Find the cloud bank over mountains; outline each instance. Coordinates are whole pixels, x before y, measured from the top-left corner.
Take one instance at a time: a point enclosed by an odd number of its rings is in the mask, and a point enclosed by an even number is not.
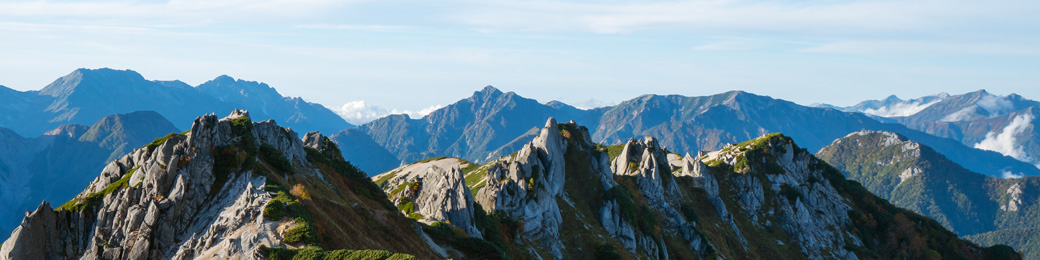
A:
[[[330,107],[328,108],[352,124],[360,125],[391,114],[405,114],[412,118],[420,118],[436,110],[445,107],[442,105],[434,105],[418,110],[388,109],[370,104],[364,100],[359,100],[346,103],[337,107]]]
[[[1032,160],[1021,147],[1017,145],[1017,135],[1028,130],[1030,123],[1034,118],[1031,114],[1024,114],[1015,117],[1013,121],[1005,127],[998,133],[994,131],[987,133],[986,138],[973,146],[976,148],[986,150],[995,151],[1022,161],[1030,162]]]

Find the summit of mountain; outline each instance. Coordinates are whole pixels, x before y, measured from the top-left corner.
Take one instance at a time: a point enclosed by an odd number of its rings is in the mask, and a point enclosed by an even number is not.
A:
[[[547,116],[579,120],[584,119],[587,111],[576,109],[570,106],[552,106],[540,103],[533,99],[524,98],[513,92],[503,92],[492,86],[487,86],[471,96],[432,112],[421,118],[413,119],[405,115],[391,115],[360,126],[358,129],[367,134],[376,142],[397,156],[398,161],[410,162],[433,156],[454,156],[477,162],[486,161],[495,157],[492,152],[532,129],[539,127]]]

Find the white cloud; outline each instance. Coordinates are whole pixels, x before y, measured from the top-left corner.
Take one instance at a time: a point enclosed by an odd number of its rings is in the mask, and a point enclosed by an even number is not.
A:
[[[1005,179],[1016,179],[1025,177],[1025,175],[1020,174],[1016,174],[1009,171],[1003,171],[1001,177]]]
[[[725,40],[723,41],[717,42],[696,46],[692,49],[700,51],[718,51],[741,50],[748,50],[756,48],[761,45],[749,40]]]
[[[998,133],[996,131],[992,131],[987,134],[985,139],[974,145],[975,148],[993,151],[1009,156],[1021,161],[1029,162],[1033,159],[1028,156],[1017,142],[1017,135],[1027,130],[1031,125],[1031,121],[1035,118],[1030,114],[1024,114],[1015,117],[1011,122]]]
[[[628,33],[641,31],[738,30],[758,31],[779,31],[805,33],[824,32],[848,35],[882,31],[908,31],[961,26],[964,21],[1008,22],[1009,17],[1029,17],[1029,10],[1036,10],[1039,6],[1033,3],[1010,0],[997,3],[962,0],[940,1],[906,1],[884,0],[860,1],[763,1],[729,0],[675,1],[592,1],[586,2],[536,1],[481,1],[475,7],[465,8],[454,16],[458,21],[475,27],[494,30],[587,32],[604,33]]]
[[[349,30],[372,31],[398,31],[413,28],[408,26],[392,25],[376,25],[372,24],[366,25],[338,24],[305,24],[295,26],[295,28],[300,29],[312,29],[335,30]]]
[[[1040,55],[1040,50],[1031,44],[1016,44],[981,42],[955,42],[931,40],[907,39],[900,40],[849,40],[829,41],[798,50],[802,52],[840,54],[867,54],[885,52],[908,53],[960,53],[983,54],[1022,55]]]
[[[406,114],[413,118],[420,118],[445,106],[441,105],[435,105],[421,109],[417,111],[411,110],[387,109],[372,105],[363,100],[349,102],[338,107],[331,107],[330,109],[352,124],[363,124],[393,114]]]
[[[892,104],[892,105],[880,107],[877,109],[867,109],[862,112],[864,113],[884,117],[897,117],[913,115],[932,105],[941,101],[941,99],[926,103],[922,103],[918,101]]]
[[[1014,109],[1014,105],[1008,98],[1002,97],[987,94],[982,96],[976,103],[978,105],[982,108],[988,112],[990,117],[993,117],[1001,115],[1012,112]]]
[[[581,101],[574,101],[573,103],[567,102],[567,104],[579,109],[586,110],[616,105],[618,103],[609,101],[592,98]]]
[[[143,27],[173,27],[194,26],[225,22],[244,22],[270,24],[292,20],[306,20],[318,15],[329,15],[334,10],[348,7],[358,1],[314,0],[291,1],[287,0],[173,0],[161,2],[107,0],[105,1],[24,1],[0,2],[0,16],[9,19],[19,18],[28,20],[51,19],[49,23],[62,22],[73,24],[106,24],[113,25],[132,24]]]
[[[976,104],[964,108],[956,112],[950,114],[939,120],[942,122],[955,122],[969,120],[978,113],[978,108],[981,108],[986,111],[988,117],[995,117],[1007,114],[1015,110],[1014,104],[1006,97],[998,96],[986,93],[985,93],[974,103]]]

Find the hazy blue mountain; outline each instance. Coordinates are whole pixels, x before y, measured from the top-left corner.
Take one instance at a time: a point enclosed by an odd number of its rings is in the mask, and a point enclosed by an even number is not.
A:
[[[513,92],[504,93],[494,87],[488,86],[469,97],[435,111],[419,119],[413,119],[405,115],[391,115],[360,126],[359,130],[367,134],[377,143],[396,156],[398,161],[411,162],[434,156],[453,156],[476,162],[482,162],[496,157],[491,153],[532,129],[543,125],[547,117],[554,117],[562,121],[573,120],[588,123],[593,118],[588,115],[593,112],[582,110],[557,102],[552,105],[542,104],[535,100],[522,97]],[[386,168],[369,174],[374,174],[390,169]]]
[[[305,132],[314,131],[330,134],[336,133],[341,130],[354,127],[332,111],[319,104],[309,103],[298,97],[285,97],[267,84],[253,81],[239,80],[223,75],[198,86],[199,91],[210,95],[224,102],[231,103],[237,108],[248,110],[255,118],[273,118],[280,124]]]
[[[910,128],[938,136],[958,140],[964,145],[998,152],[1032,164],[1040,164],[1040,128],[1035,127],[1040,121],[1040,103],[1015,94],[1000,97],[982,90],[950,97],[927,108],[913,115],[894,119]]]
[[[434,156],[450,156],[478,162],[517,151],[521,145],[531,140],[536,133],[539,119],[551,116],[563,121],[574,120],[582,124],[596,126],[591,129],[593,141],[609,144],[621,144],[632,138],[657,135],[661,144],[681,153],[720,149],[726,144],[750,139],[767,133],[780,132],[793,138],[809,150],[817,150],[850,132],[862,130],[882,130],[900,133],[933,147],[954,161],[974,171],[993,176],[1001,176],[1006,172],[1024,175],[1040,175],[1040,170],[1032,165],[995,152],[981,150],[966,146],[956,140],[936,137],[895,123],[884,123],[861,113],[844,112],[834,109],[801,106],[792,102],[740,91],[733,91],[710,96],[692,97],[673,95],[646,95],[609,107],[583,111],[558,102],[542,103],[489,87],[468,98],[438,110],[421,119],[411,119],[404,115],[392,115],[361,126],[360,130],[370,135],[374,141],[396,156],[399,161],[410,162]]]
[[[873,193],[900,207],[931,217],[959,235],[965,236],[984,245],[1005,244],[1024,251],[1026,259],[1040,259],[1040,232],[1017,232],[1021,230],[1036,230],[1040,225],[1035,218],[1040,215],[1040,204],[1036,199],[1040,194],[1040,177],[1030,177],[1011,179],[989,177],[967,170],[931,148],[891,132],[864,131],[851,134],[820,150],[817,156],[843,172],[848,179],[857,181]]]
[[[993,176],[1002,176],[1004,172],[1010,171],[1025,175],[1040,175],[1040,170],[1030,164],[1021,162],[998,153],[970,148],[954,140],[936,137],[892,123],[883,123],[863,114],[844,112],[834,109],[807,107],[783,100],[736,91],[716,95],[699,97],[645,95],[610,108],[603,114],[593,135],[595,140],[607,143],[619,143],[630,138],[647,135],[660,136],[660,141],[672,150],[693,153],[699,150],[719,149],[727,143],[733,143],[771,132],[781,132],[793,138],[809,150],[816,150],[851,132],[862,130],[884,130],[903,134],[935,148],[948,157],[971,170]]]
[[[693,153],[699,150],[721,149],[726,143],[735,143],[773,132],[781,132],[793,138],[806,148],[817,149],[848,133],[847,129],[856,129],[870,127],[880,127],[880,123],[868,117],[831,110],[806,107],[790,102],[740,91],[732,91],[711,96],[691,97],[675,95],[645,95],[619,104],[604,111],[592,139],[611,144],[623,143],[630,138],[648,135],[660,137],[661,142],[672,150]]]
[[[320,105],[306,102],[299,98],[282,97],[277,91],[263,83],[235,80],[227,76],[222,76],[196,87],[177,81],[149,81],[135,71],[105,69],[79,69],[54,81],[39,91],[20,92],[5,88],[0,88],[0,110],[5,115],[0,117],[0,127],[9,128],[23,136],[35,136],[64,124],[90,124],[108,115],[136,111],[155,111],[174,122],[178,128],[187,129],[196,115],[229,111],[239,107],[257,112],[253,114],[258,120],[274,119],[301,132],[318,131],[333,133],[352,126],[329,110]]]
[[[68,200],[85,187],[108,162],[138,147],[151,142],[157,136],[162,136],[179,130],[155,111],[142,111],[107,116],[90,126],[74,124],[63,125],[35,138],[25,138],[6,128],[0,128],[0,192],[0,229],[10,229],[18,224],[26,211],[31,210],[43,200],[54,202]]]
[[[913,99],[905,100],[901,99],[894,95],[892,95],[882,100],[871,100],[863,101],[853,106],[847,107],[838,107],[826,104],[822,104],[812,105],[815,107],[832,108],[848,112],[860,112],[880,118],[903,117],[915,114],[926,108],[950,97],[948,93],[938,93],[940,94],[931,95]]]
[[[1015,94],[1000,96],[994,95],[983,90],[952,96],[944,93],[906,100],[891,96],[884,100],[868,100],[851,107],[833,107],[840,110],[851,112],[861,112],[872,116],[879,121],[899,123],[905,125],[909,128],[937,136],[956,140],[966,146],[997,152],[1031,164],[1040,165],[1040,130],[1035,127],[1040,119],[1040,103]],[[1019,172],[1009,169],[1009,174],[1020,174]],[[826,105],[814,105],[822,108]]]
[[[190,127],[191,119],[197,115],[235,109],[229,104],[220,102],[216,98],[203,94],[192,88],[175,87],[148,80],[136,72],[128,70],[96,69],[79,69],[58,79],[39,91],[40,95],[54,98],[43,112],[48,116],[48,123],[56,125],[71,123],[78,124],[90,124],[107,115],[145,110],[155,111],[174,122],[180,128]],[[47,130],[55,126],[46,126]]]
[[[400,166],[401,162],[392,154],[374,141],[366,134],[358,129],[346,129],[328,137],[339,146],[343,158],[351,163],[370,176],[381,173],[387,169],[391,169]]]

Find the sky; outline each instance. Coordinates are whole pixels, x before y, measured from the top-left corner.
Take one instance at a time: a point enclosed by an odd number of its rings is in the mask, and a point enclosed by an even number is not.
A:
[[[644,94],[710,95],[731,90],[742,90],[804,104],[825,103],[846,106],[867,99],[880,99],[893,94],[907,99],[942,92],[957,94],[983,89],[996,94],[1017,93],[1031,99],[1040,99],[1040,18],[1040,1],[932,0],[928,1],[814,0],[749,1],[737,0],[677,1],[541,1],[255,0],[140,0],[40,1],[0,0],[0,84],[18,90],[36,90],[78,68],[132,69],[153,80],[181,80],[194,86],[223,74],[237,78],[268,83],[282,93],[326,105],[358,120],[388,113],[420,114],[466,97],[488,85],[542,101],[558,100],[583,108],[611,105]]]

